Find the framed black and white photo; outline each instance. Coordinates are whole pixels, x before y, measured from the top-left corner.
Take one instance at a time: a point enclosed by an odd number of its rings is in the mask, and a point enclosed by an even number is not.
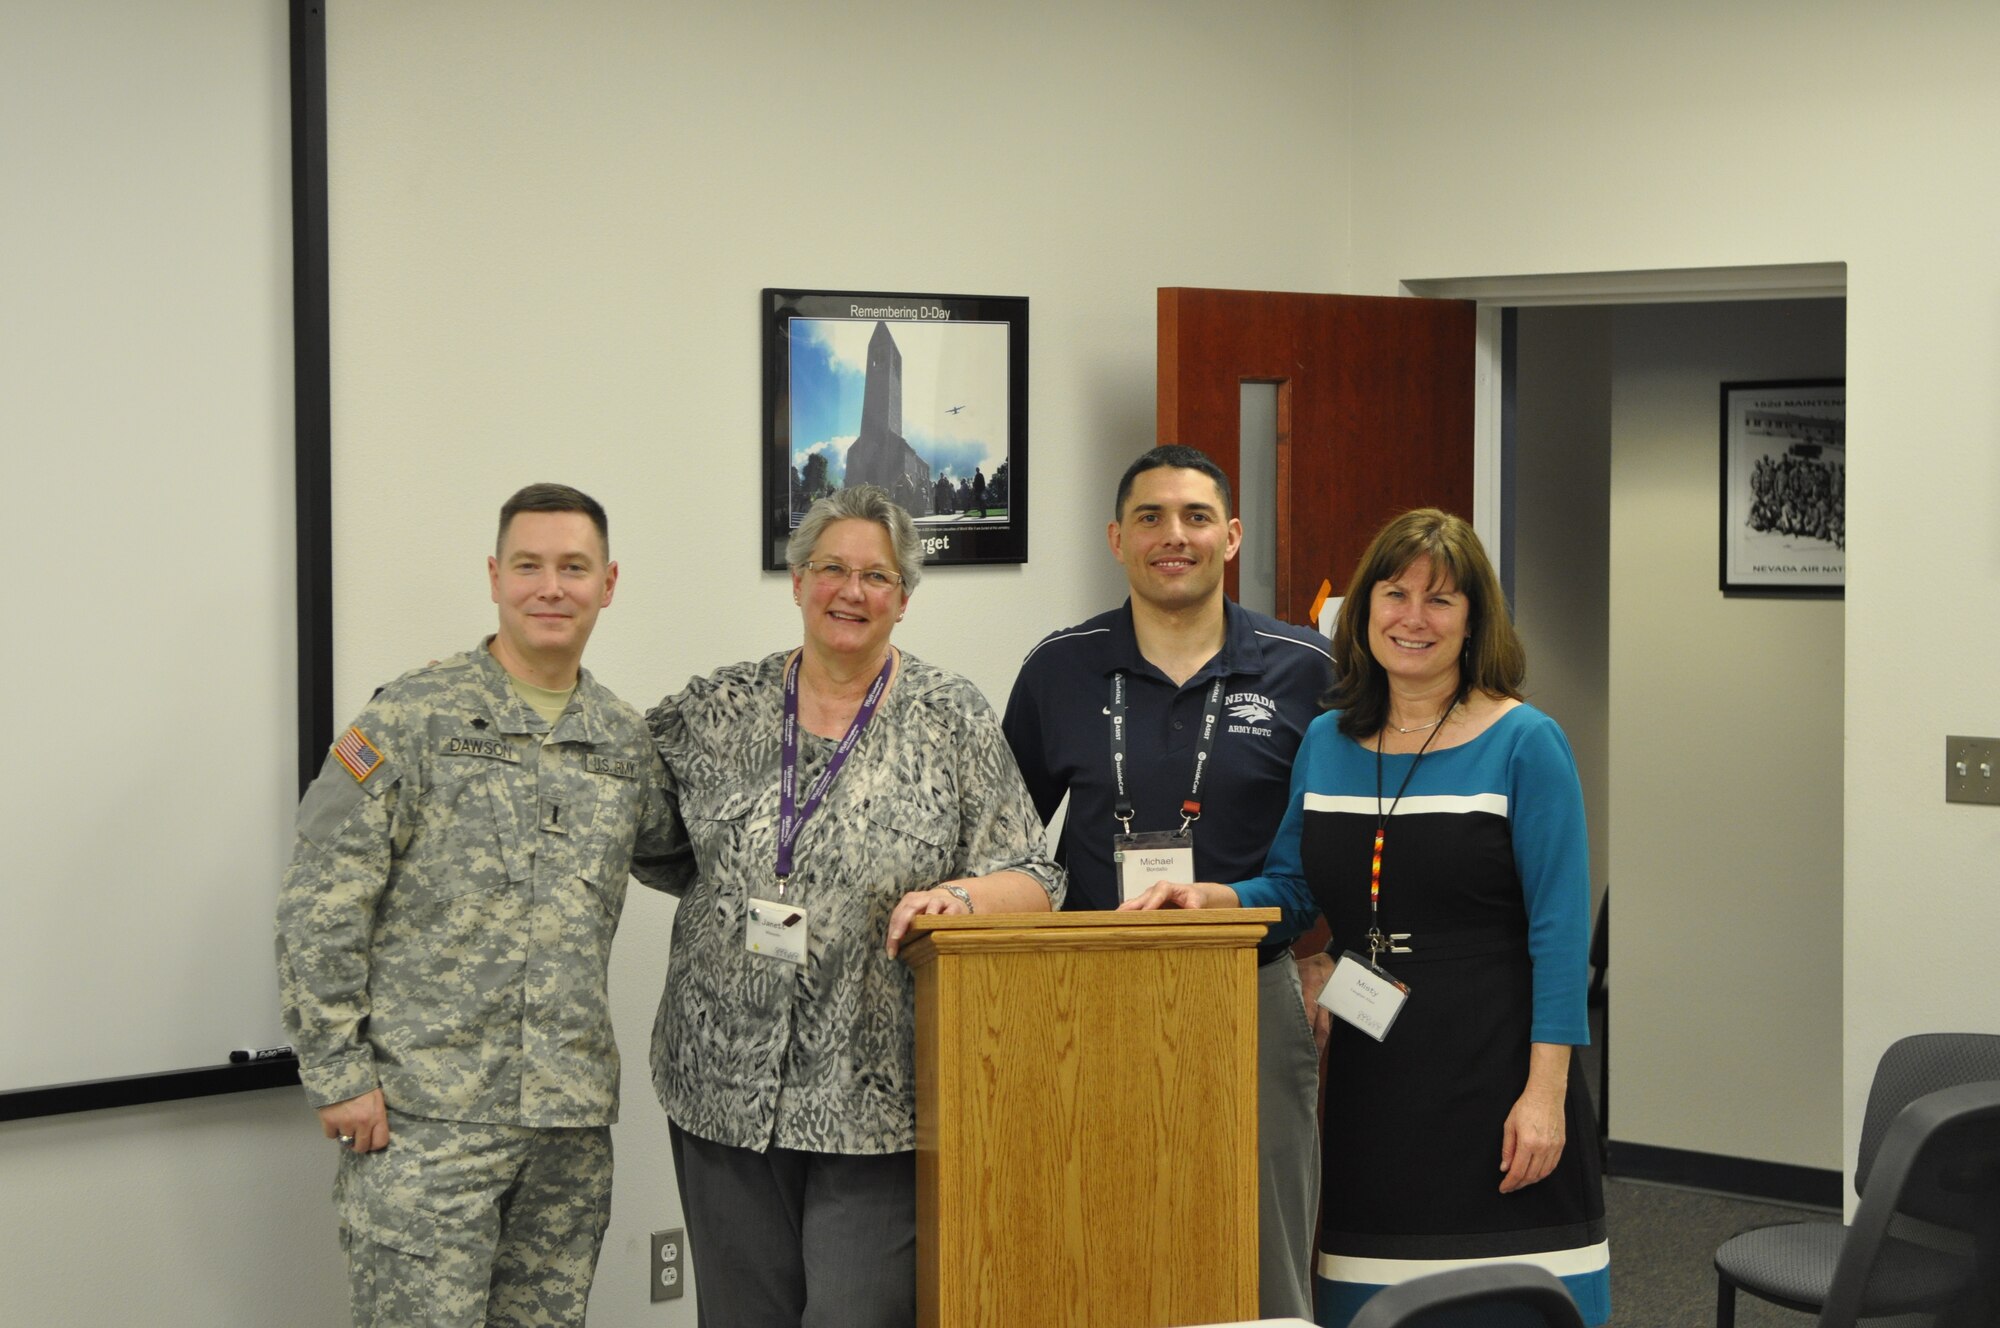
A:
[[[865,483],[878,484],[911,514],[923,540],[925,564],[1025,563],[1028,556],[1028,300],[1024,297],[765,289],[762,296],[764,367],[764,474],[763,567],[782,570],[786,540],[813,500],[840,487]]]
[[[1840,596],[1844,595],[1845,401],[1844,379],[1801,379],[1721,384],[1721,475],[1720,590],[1727,596]]]

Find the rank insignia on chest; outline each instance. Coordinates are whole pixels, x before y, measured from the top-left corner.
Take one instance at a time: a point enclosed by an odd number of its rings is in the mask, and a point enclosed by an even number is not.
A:
[[[382,763],[384,758],[377,748],[355,727],[351,726],[333,746],[332,753],[358,782],[364,782]]]
[[[589,753],[586,759],[586,768],[589,773],[610,775],[622,779],[632,780],[638,778],[639,768],[636,760]]]

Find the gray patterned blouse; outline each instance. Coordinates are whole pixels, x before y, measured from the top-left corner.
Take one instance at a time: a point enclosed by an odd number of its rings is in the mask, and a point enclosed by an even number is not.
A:
[[[695,879],[650,883],[683,888],[650,1055],[656,1090],[672,1121],[696,1136],[733,1146],[862,1154],[914,1149],[914,984],[908,968],[883,947],[890,913],[905,893],[950,879],[1014,869],[1038,878],[1056,908],[1064,893],[1064,875],[1044,852],[1042,827],[990,705],[970,682],[903,653],[900,673],[823,802],[799,834],[785,902],[808,910],[808,959],[804,966],[745,950],[745,910],[750,896],[774,897],[783,674],[787,651],[695,679],[646,716],[695,852]],[[825,766],[836,744],[801,730],[798,787],[803,791]]]

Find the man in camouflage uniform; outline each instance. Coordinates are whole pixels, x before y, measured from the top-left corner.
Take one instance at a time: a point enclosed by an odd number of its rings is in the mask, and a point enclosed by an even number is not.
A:
[[[609,1209],[619,1064],[606,998],[608,954],[635,858],[663,882],[686,856],[685,835],[663,792],[663,772],[642,719],[579,667],[594,622],[616,588],[602,507],[567,486],[531,485],[502,507],[497,554],[487,562],[500,630],[474,650],[404,676],[381,691],[339,739],[299,808],[297,848],[279,897],[277,950],[285,1021],[325,1135],[342,1143],[335,1193],[357,1325],[581,1325]]]

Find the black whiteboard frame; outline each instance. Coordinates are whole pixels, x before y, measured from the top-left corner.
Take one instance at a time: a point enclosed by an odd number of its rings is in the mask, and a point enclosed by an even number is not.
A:
[[[330,473],[330,358],[325,0],[289,0],[294,348],[299,790],[303,794],[332,738],[332,577]],[[0,1092],[0,1122],[294,1085],[300,1083],[296,1059],[290,1057],[239,1065],[230,1064]]]

